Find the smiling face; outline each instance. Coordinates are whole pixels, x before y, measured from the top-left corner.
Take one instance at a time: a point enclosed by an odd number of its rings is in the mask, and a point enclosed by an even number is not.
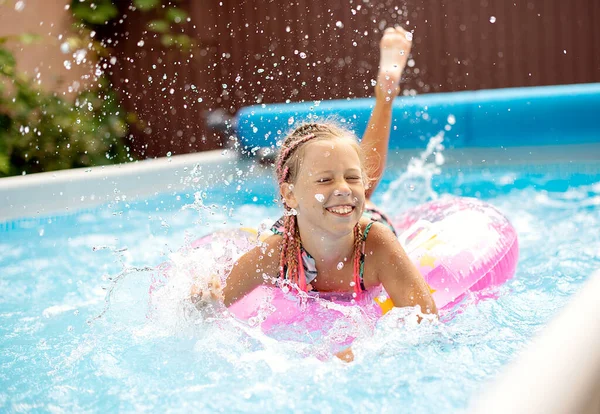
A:
[[[287,206],[296,210],[297,214],[298,225],[302,233],[306,232],[341,236],[353,231],[354,227],[362,215],[365,203],[365,180],[359,155],[357,151],[359,145],[351,142],[349,138],[334,138],[312,141],[305,144],[300,154],[300,167],[293,183],[282,183],[281,192]]]

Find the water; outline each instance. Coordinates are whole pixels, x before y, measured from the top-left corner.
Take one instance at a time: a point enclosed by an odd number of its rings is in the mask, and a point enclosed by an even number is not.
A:
[[[519,233],[520,259],[516,277],[494,292],[500,297],[464,305],[437,324],[417,324],[411,311],[396,310],[381,320],[374,334],[360,338],[353,346],[357,360],[349,365],[336,360],[322,361],[310,354],[310,348],[293,342],[277,342],[237,322],[219,317],[203,320],[192,314],[176,296],[149,318],[148,291],[152,267],[164,261],[186,243],[214,229],[243,225],[256,227],[265,219],[275,220],[280,212],[269,172],[259,171],[255,180],[231,177],[220,187],[202,189],[205,194],[168,194],[149,200],[127,204],[122,202],[88,211],[58,217],[22,220],[0,225],[0,411],[26,412],[31,411],[120,411],[335,412],[341,411],[412,412],[462,412],[470,401],[565,304],[593,270],[600,267],[600,165],[573,162],[553,165],[516,165],[483,169],[441,166],[441,173],[433,176],[431,188],[421,189],[418,175],[395,186],[390,183],[401,171],[389,171],[375,199],[381,201],[393,191],[413,203],[419,199],[415,192],[477,196],[492,203],[508,216]],[[114,288],[111,303],[106,307],[106,289]]]

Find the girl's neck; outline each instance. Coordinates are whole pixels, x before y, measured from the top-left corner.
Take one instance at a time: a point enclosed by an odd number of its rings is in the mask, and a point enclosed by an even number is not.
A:
[[[340,262],[351,262],[354,249],[354,232],[337,237],[330,234],[322,234],[317,231],[313,231],[309,230],[305,232],[300,231],[300,237],[303,248],[314,258],[316,263],[322,263],[326,265],[331,264],[336,264]]]

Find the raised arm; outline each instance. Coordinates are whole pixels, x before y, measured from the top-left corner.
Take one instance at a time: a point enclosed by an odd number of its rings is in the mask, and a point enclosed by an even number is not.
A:
[[[370,198],[383,174],[387,157],[392,117],[392,107],[393,101],[400,91],[400,79],[408,58],[412,43],[412,35],[399,27],[386,29],[380,43],[380,61],[375,92],[376,103],[361,141],[361,145],[366,155],[366,162],[373,178],[365,195]]]

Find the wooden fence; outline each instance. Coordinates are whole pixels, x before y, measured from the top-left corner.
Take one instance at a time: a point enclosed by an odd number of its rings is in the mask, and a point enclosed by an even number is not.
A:
[[[112,36],[116,62],[111,75],[114,87],[121,92],[127,109],[136,113],[147,124],[132,133],[132,145],[139,154],[150,157],[209,149],[222,146],[227,137],[208,128],[206,116],[220,110],[232,116],[240,107],[260,103],[317,100],[371,96],[379,57],[378,42],[384,27],[399,24],[414,31],[414,44],[411,63],[406,72],[405,93],[420,93],[592,82],[600,82],[600,29],[595,25],[600,19],[600,0],[578,0],[398,0],[186,0],[177,3],[190,14],[190,20],[180,28],[198,42],[198,48],[191,53],[166,50],[145,26],[150,17],[131,10]]]

